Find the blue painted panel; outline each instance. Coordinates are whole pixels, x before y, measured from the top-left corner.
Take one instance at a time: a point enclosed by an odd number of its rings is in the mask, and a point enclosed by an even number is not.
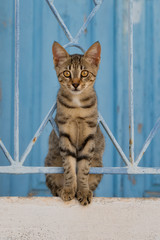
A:
[[[97,92],[98,98],[98,104],[99,110],[102,114],[112,132],[115,134],[114,127],[114,120],[113,122],[114,110],[113,108],[114,104],[113,98],[114,91],[113,93],[114,85],[114,44],[114,1],[110,0],[108,1],[104,1],[102,7],[96,15],[92,23],[93,24],[92,29],[93,33],[92,34],[92,40],[90,44],[98,40],[99,40],[102,46],[101,62],[95,86]],[[114,182],[114,177],[111,175],[104,175],[101,183],[98,188],[96,192],[97,196],[111,196],[114,194],[114,190],[113,186]],[[113,145],[105,132],[103,132],[105,136],[106,146],[103,161],[104,166],[113,166],[113,153],[114,149]],[[104,15],[105,17],[105,25],[104,22]]]
[[[20,155],[25,150],[29,142],[55,100],[59,86],[53,66],[52,46],[54,39],[63,45],[69,42],[67,39],[48,6],[46,1],[32,0],[20,1]],[[94,42],[99,40],[102,46],[102,55],[100,68],[95,87],[97,92],[98,98],[99,109],[111,130],[116,137],[122,148],[128,157],[128,69],[128,30],[127,26],[128,8],[127,4],[129,0],[106,0],[103,4],[92,21],[87,28],[84,35],[80,39],[80,43],[85,50]],[[144,142],[160,113],[160,33],[159,29],[160,25],[160,17],[159,13],[160,5],[160,0],[134,0],[134,86],[135,108],[135,157],[138,154]],[[14,104],[13,106],[14,92],[14,1],[5,0],[0,0],[0,136],[11,154],[13,155],[13,116]],[[159,196],[160,188],[160,176],[118,176],[105,175],[96,193],[97,196],[104,196],[108,197],[117,196],[135,197],[150,196]],[[0,175],[0,195],[15,195],[22,196],[43,195],[48,196],[49,192],[45,186],[45,179],[44,175],[28,175],[24,176],[6,175]],[[71,0],[69,1],[62,0],[53,2],[74,37],[84,21],[94,6],[93,1],[89,0]],[[28,156],[25,165],[37,166],[44,165],[44,159],[47,153],[48,143],[48,137],[52,127],[48,125]],[[160,134],[158,134],[145,154],[140,165],[145,166],[160,166],[160,151],[159,144]],[[109,139],[105,132],[106,148],[103,161],[105,166],[122,166],[124,165],[118,154]],[[6,165],[7,161],[0,150],[0,165]],[[67,50],[71,53],[77,52],[77,49],[73,48]]]
[[[13,128],[11,122],[13,111],[13,97],[12,93],[13,83],[12,84],[14,67],[13,64],[13,46],[14,48],[13,41],[13,1],[11,5],[7,0],[5,5],[3,1],[0,1],[0,134],[3,141],[8,150],[13,154],[12,141],[13,143]],[[4,175],[0,175],[0,195],[10,195],[10,176]],[[0,165],[8,165],[8,162],[0,150]]]

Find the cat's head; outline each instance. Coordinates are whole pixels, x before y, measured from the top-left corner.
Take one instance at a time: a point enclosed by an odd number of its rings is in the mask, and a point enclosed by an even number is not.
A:
[[[54,62],[55,68],[59,82],[60,82],[61,86],[65,88],[74,94],[78,94],[82,92],[84,89],[93,87],[96,77],[100,61],[101,47],[99,42],[95,42],[85,53],[84,55],[77,54],[71,55],[69,55],[65,49],[57,42],[54,42],[52,48]]]

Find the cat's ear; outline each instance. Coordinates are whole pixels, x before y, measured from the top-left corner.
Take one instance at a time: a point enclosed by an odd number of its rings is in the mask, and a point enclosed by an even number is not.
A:
[[[84,56],[86,60],[87,61],[94,65],[96,65],[98,68],[99,63],[100,63],[101,47],[100,43],[98,41],[96,42],[85,52]]]
[[[61,65],[66,61],[69,56],[69,55],[65,49],[57,42],[56,41],[53,43],[52,50],[53,56],[55,67],[59,65]]]

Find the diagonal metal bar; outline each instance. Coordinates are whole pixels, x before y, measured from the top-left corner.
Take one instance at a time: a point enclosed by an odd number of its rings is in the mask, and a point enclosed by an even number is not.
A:
[[[63,30],[65,34],[69,41],[74,42],[74,40],[70,32],[64,22],[57,10],[54,5],[50,0],[46,0],[46,1],[48,4],[51,10],[59,23]]]
[[[56,123],[54,119],[53,118],[52,116],[49,120],[58,138],[59,136],[59,131]]]
[[[142,158],[144,154],[151,142],[154,137],[160,128],[160,118],[159,118],[154,126],[151,131],[148,137],[145,142],[143,147],[142,148],[142,149],[135,162],[136,167],[137,166]]]
[[[102,2],[100,0],[100,3],[99,3],[95,6],[86,20],[82,26],[74,39],[75,42],[77,43],[80,37],[85,30],[92,19],[100,7]]]
[[[20,29],[19,20],[19,0],[15,0],[15,85],[14,108],[14,158],[17,163],[19,160],[19,27]]]
[[[65,24],[63,20],[59,14],[53,3],[49,0],[46,0],[51,10],[55,16],[56,18],[70,42],[68,44],[64,45],[64,48],[70,47],[74,46],[80,48],[82,52],[85,52],[83,48],[78,44],[78,41],[80,37],[87,27],[89,23],[92,19],[98,10],[102,3],[102,1],[96,1],[95,4],[97,6],[95,6],[85,22],[84,23],[78,32],[75,38],[73,38],[70,32]]]
[[[128,5],[128,13],[129,15],[128,20],[129,18],[128,25],[128,38],[129,42],[128,47],[129,47],[128,52],[128,72],[129,90],[129,158],[131,163],[133,164],[134,162],[134,108],[133,89],[133,0],[129,0]]]
[[[16,162],[12,159],[12,158],[8,151],[3,143],[1,139],[0,140],[0,147],[4,153],[6,157],[12,165],[13,164]]]
[[[30,152],[33,146],[41,134],[45,127],[48,122],[56,109],[56,104],[55,102],[51,108],[43,121],[37,131],[32,139],[29,144],[27,148],[23,154],[20,160],[20,164],[21,162],[22,166],[26,158]]]
[[[107,133],[112,142],[120,155],[122,159],[128,167],[129,166],[131,165],[131,164],[124,153],[122,149],[118,143],[110,130],[105,121],[100,113],[99,114],[99,119],[98,121],[100,122]]]

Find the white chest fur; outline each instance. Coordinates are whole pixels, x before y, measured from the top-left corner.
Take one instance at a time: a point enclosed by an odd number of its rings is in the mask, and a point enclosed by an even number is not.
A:
[[[75,105],[80,106],[81,106],[81,104],[80,100],[78,96],[74,96],[72,100]]]

